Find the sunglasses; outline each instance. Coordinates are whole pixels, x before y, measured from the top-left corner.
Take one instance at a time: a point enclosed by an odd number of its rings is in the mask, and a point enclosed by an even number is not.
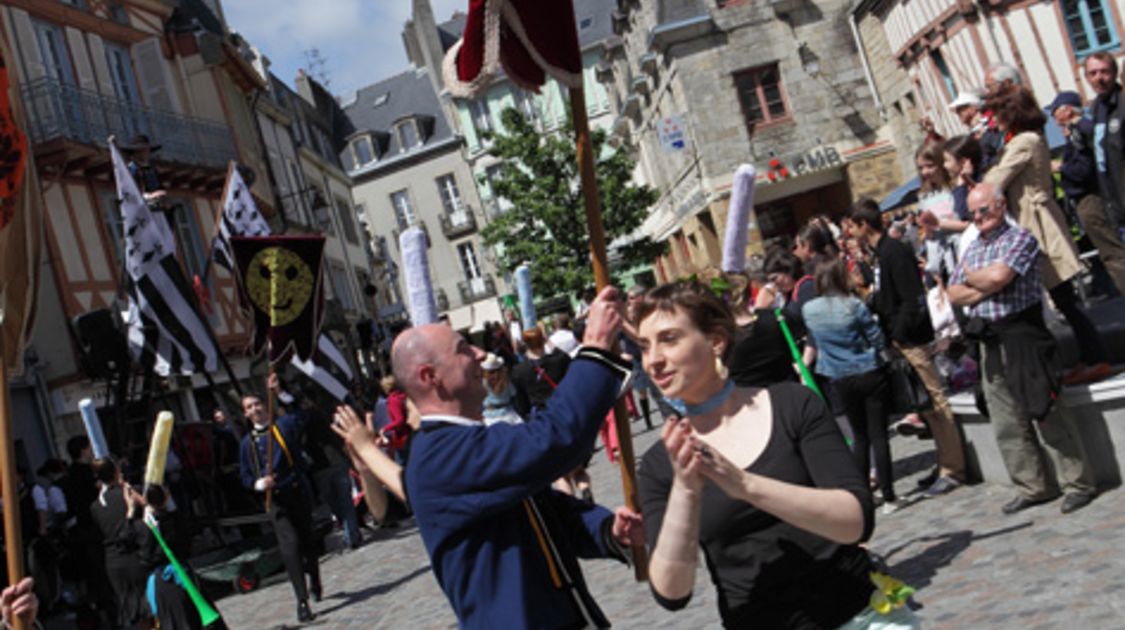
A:
[[[989,202],[987,204],[975,207],[970,207],[969,210],[970,214],[975,216],[985,214],[998,202]]]

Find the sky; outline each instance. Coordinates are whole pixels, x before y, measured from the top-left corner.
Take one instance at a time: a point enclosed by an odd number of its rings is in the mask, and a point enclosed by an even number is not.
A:
[[[243,36],[271,61],[271,70],[292,88],[297,70],[309,66],[303,51],[318,48],[330,81],[328,88],[334,94],[344,94],[406,70],[409,66],[401,36],[403,24],[411,17],[412,0],[230,0],[222,0],[222,6],[229,27]],[[437,23],[445,21],[457,10],[466,11],[470,0],[430,0]]]

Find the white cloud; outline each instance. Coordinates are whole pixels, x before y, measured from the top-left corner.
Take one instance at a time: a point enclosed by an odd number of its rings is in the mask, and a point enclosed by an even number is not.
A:
[[[280,4],[274,0],[225,0],[223,7],[229,25],[262,51],[272,61],[272,70],[286,83],[292,85],[297,70],[308,65],[303,52],[316,47],[324,59],[333,92],[340,93],[354,90],[409,68],[401,36],[403,24],[411,17],[411,0],[288,0]],[[455,10],[465,11],[469,0],[430,0],[438,23],[448,19]]]

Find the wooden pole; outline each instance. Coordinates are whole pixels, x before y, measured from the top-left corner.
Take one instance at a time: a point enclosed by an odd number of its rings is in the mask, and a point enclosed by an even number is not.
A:
[[[266,478],[272,475],[273,446],[274,440],[273,432],[274,426],[274,394],[273,390],[269,385],[275,373],[272,363],[269,368],[269,374],[267,378],[267,410],[268,424],[267,435]],[[271,507],[272,493],[272,487],[266,489],[265,500],[265,511],[268,513]]]
[[[24,577],[23,544],[21,537],[21,521],[20,517],[13,430],[12,428],[8,370],[4,347],[4,335],[0,329],[0,490],[3,494],[3,520],[7,567],[9,584],[16,584]],[[26,626],[20,618],[13,616],[12,623],[15,630],[25,630]],[[0,325],[3,321],[3,311],[0,309]]]
[[[595,164],[583,88],[570,88],[570,102],[576,137],[576,153],[585,208],[596,287],[599,291],[610,283],[607,248],[601,214],[601,203],[595,172]],[[640,509],[637,492],[635,458],[629,415],[623,397],[615,402],[614,415],[620,450],[619,464],[621,472],[625,502],[628,508],[639,513]],[[643,543],[632,548],[636,581],[647,581],[647,553]]]

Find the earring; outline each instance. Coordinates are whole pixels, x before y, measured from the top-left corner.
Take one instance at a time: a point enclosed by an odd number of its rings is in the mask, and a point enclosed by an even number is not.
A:
[[[726,380],[729,375],[729,371],[727,367],[722,360],[720,355],[716,352],[715,361],[715,370],[717,374],[721,379]]]

